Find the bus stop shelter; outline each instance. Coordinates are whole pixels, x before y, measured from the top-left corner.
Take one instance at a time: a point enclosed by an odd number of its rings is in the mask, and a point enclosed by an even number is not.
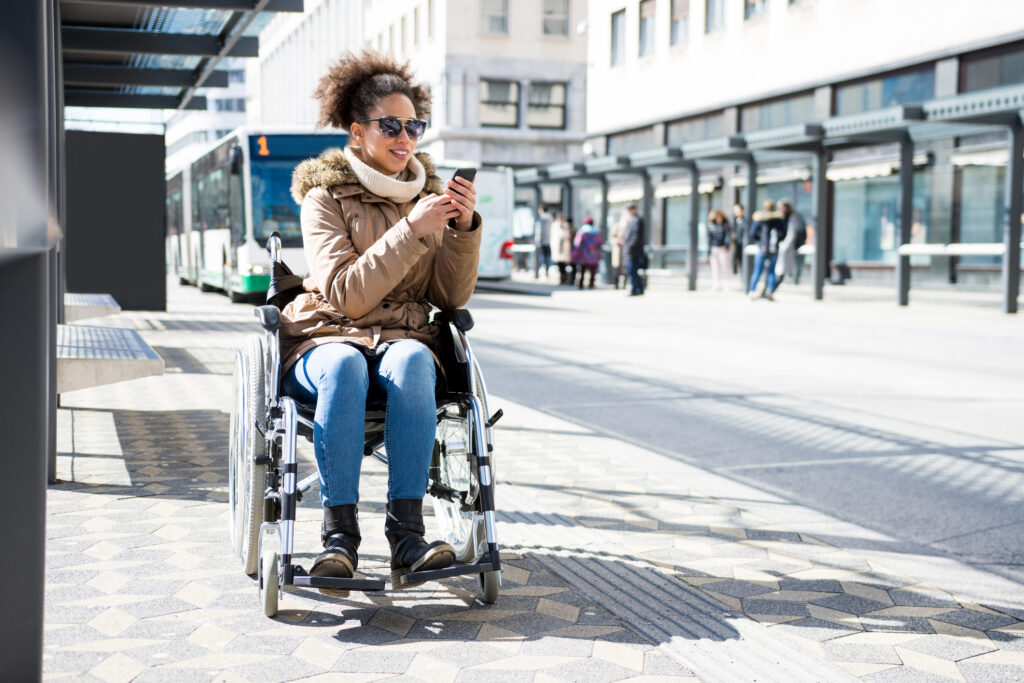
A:
[[[0,409],[5,421],[4,466],[7,480],[8,540],[0,567],[4,579],[0,594],[9,626],[0,645],[0,680],[40,680],[42,665],[43,601],[47,467],[56,450],[58,324],[63,322],[66,265],[65,232],[69,217],[66,197],[69,192],[63,106],[116,107],[181,110],[206,108],[205,89],[227,86],[227,73],[217,68],[225,57],[257,56],[257,34],[276,11],[303,11],[303,0],[23,0],[0,3],[0,88],[4,98],[0,113],[0,140],[6,156],[0,172],[0,304],[4,333],[0,338],[0,375],[4,378]],[[163,178],[163,158],[155,171]]]
[[[911,285],[910,255],[924,253],[950,256],[985,254],[1002,256],[1001,279],[1002,308],[1005,313],[1017,313],[1020,278],[1022,167],[1024,160],[1021,119],[1024,114],[1024,87],[1013,86],[976,93],[957,95],[914,105],[903,105],[860,114],[832,117],[823,121],[752,132],[617,155],[587,159],[581,162],[516,171],[516,187],[532,187],[539,203],[542,185],[556,182],[570,189],[574,180],[599,181],[602,189],[602,229],[607,231],[608,183],[618,175],[635,172],[643,178],[642,214],[650,227],[654,194],[652,174],[682,168],[690,173],[692,196],[696,196],[700,167],[729,164],[743,165],[746,171],[747,207],[751,213],[756,205],[758,165],[798,157],[812,161],[812,212],[817,218],[812,274],[814,299],[823,299],[831,242],[832,218],[829,207],[827,171],[833,151],[889,144],[898,145],[900,198],[895,275],[897,304],[908,305]],[[1005,190],[1007,201],[1001,244],[941,244],[917,245],[911,243],[914,153],[916,143],[1007,130],[1009,159]],[[690,205],[686,267],[689,290],[697,289],[697,240],[700,218],[696,201]],[[744,281],[749,280],[744,260]]]

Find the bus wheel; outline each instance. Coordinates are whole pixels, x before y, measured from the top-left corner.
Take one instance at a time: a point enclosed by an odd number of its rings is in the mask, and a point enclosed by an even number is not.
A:
[[[208,284],[200,278],[199,279],[198,286],[199,290],[203,292],[212,292],[216,288]]]
[[[242,303],[248,301],[248,296],[244,293],[237,292],[233,290],[229,290],[228,295],[232,303]]]

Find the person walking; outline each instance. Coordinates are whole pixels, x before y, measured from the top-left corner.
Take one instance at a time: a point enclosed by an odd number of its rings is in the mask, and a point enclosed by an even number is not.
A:
[[[726,219],[725,213],[719,209],[714,209],[708,215],[706,227],[708,243],[710,248],[710,262],[712,278],[712,291],[722,290],[726,292],[726,286],[724,276],[729,267],[729,249],[731,229]]]
[[[550,242],[552,256],[558,268],[560,285],[572,284],[574,277],[574,273],[571,262],[573,241],[575,232],[570,221],[562,213],[558,213],[551,227]]]
[[[624,262],[623,251],[624,239],[629,218],[629,212],[624,210],[619,219],[614,225],[609,236],[611,251],[611,268],[615,289],[619,289],[621,280],[623,288],[625,286],[624,279],[625,275],[624,270]]]
[[[778,257],[775,267],[775,281],[769,293],[773,295],[787,276],[793,279],[795,275],[797,255],[796,232],[793,228],[794,210],[789,202],[785,200],[778,200],[778,210],[786,224],[786,236],[779,244]],[[764,292],[768,292],[768,286],[766,281]]]
[[[756,289],[763,270],[767,279],[767,288],[761,296],[770,300],[774,299],[772,292],[775,286],[775,266],[778,256],[779,245],[786,236],[786,224],[781,214],[775,211],[775,204],[773,200],[767,198],[762,205],[762,210],[754,213],[751,227],[750,240],[758,245],[759,250],[755,260],[754,271],[749,284],[748,293],[752,300],[758,296]]]
[[[745,241],[748,236],[748,226],[745,216],[744,207],[740,204],[734,204],[732,211],[733,215],[732,234],[732,271],[734,275],[742,273],[742,267],[744,255],[743,250],[745,245]]]
[[[585,274],[589,273],[589,283],[588,288],[594,288],[596,275],[602,251],[603,238],[594,225],[592,217],[584,217],[583,225],[574,238],[572,254],[572,259],[577,275],[579,289],[583,289],[584,285]]]
[[[638,213],[638,206],[634,203],[629,203],[626,208],[629,218],[626,225],[626,230],[623,240],[623,252],[627,259],[627,268],[630,285],[630,291],[629,296],[638,296],[644,294],[644,283],[639,271],[646,268],[646,256],[644,248],[646,243],[646,236],[644,220]]]
[[[545,279],[552,262],[550,243],[552,216],[546,206],[541,205],[534,226],[534,242],[536,257],[536,267],[535,278],[539,278],[542,267]]]

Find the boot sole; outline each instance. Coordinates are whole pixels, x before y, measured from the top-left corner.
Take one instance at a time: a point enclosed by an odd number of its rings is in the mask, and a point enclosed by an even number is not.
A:
[[[410,567],[394,569],[391,573],[391,582],[393,590],[402,590],[422,585],[427,582],[422,581],[405,584],[398,583],[400,578],[412,572],[446,568],[454,564],[455,560],[454,548],[446,544],[431,549],[419,560]]]
[[[309,572],[311,576],[334,578],[351,578],[354,573],[354,569],[348,559],[340,555],[323,559],[313,565]],[[350,589],[337,588],[318,588],[320,593],[330,597],[343,598],[350,596]]]

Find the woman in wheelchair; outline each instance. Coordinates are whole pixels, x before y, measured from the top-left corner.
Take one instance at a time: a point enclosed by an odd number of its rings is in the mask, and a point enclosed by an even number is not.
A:
[[[281,317],[282,391],[315,407],[313,438],[324,516],[322,539],[325,548],[312,565],[309,575],[348,578],[356,571],[361,536],[357,517],[358,485],[364,446],[365,404],[386,401],[385,442],[389,465],[385,534],[391,549],[392,581],[410,572],[444,568],[456,561],[453,547],[444,542],[427,543],[422,513],[436,426],[437,331],[427,320],[432,305],[446,310],[465,306],[474,289],[478,265],[481,219],[475,211],[476,194],[472,183],[460,178],[443,184],[427,154],[413,154],[430,112],[428,88],[414,82],[409,66],[372,52],[341,57],[320,81],[316,94],[320,104],[320,123],[349,131],[349,146],[303,162],[293,173],[292,195],[301,206],[301,227],[309,272],[300,295],[284,308]],[[334,595],[348,592],[324,588],[320,591]]]

